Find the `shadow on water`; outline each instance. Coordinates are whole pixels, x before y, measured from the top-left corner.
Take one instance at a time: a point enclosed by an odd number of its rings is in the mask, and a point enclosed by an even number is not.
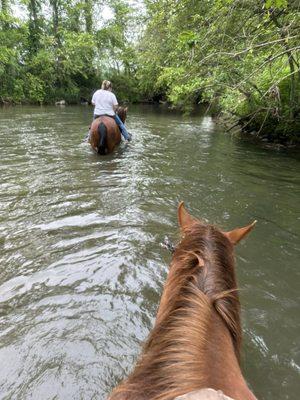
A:
[[[258,219],[257,229],[237,249],[237,265],[243,309],[244,347],[243,366],[247,380],[260,400],[282,399],[297,400],[299,395],[299,268],[299,158],[283,151],[270,151],[223,133],[208,116],[183,117],[176,113],[150,107],[133,106],[129,108],[128,128],[135,137],[128,145],[122,144],[111,156],[99,157],[82,141],[91,120],[92,109],[87,107],[19,107],[0,111],[1,175],[0,198],[0,240],[1,258],[0,281],[0,356],[2,367],[0,371],[1,399],[103,399],[120,378],[129,372],[152,325],[171,255],[159,245],[166,234],[175,242],[178,236],[176,210],[179,201],[183,199],[193,214],[230,229]]]

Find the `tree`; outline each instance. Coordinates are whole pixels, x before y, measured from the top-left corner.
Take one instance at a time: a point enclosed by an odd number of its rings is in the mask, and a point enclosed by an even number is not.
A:
[[[144,36],[140,44],[139,71],[142,90],[153,96],[158,92],[162,96],[166,95],[170,102],[186,110],[190,110],[195,102],[202,101],[217,104],[221,112],[238,117],[244,129],[254,130],[259,134],[271,136],[273,131],[284,140],[297,128],[299,112],[299,42],[300,32],[299,28],[300,16],[299,3],[292,1],[288,3],[284,0],[246,0],[242,2],[237,0],[220,0],[213,2],[206,0],[200,2],[193,0],[163,0],[157,1],[147,0],[149,19]]]

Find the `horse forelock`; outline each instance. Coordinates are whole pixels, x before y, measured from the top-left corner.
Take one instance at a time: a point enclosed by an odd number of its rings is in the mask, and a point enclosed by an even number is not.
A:
[[[238,360],[239,356],[241,335],[240,320],[240,304],[238,299],[234,265],[233,247],[227,238],[218,229],[211,225],[204,225],[199,223],[192,226],[175,250],[159,308],[155,325],[144,347],[142,355],[133,372],[113,393],[111,399],[134,400],[169,400],[199,388],[208,378],[205,374],[200,376],[199,371],[206,371],[207,367],[206,349],[212,332],[214,319],[217,312],[231,334],[233,344]]]

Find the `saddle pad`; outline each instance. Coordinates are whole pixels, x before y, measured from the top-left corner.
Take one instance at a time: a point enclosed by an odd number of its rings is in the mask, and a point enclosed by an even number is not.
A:
[[[191,392],[181,396],[175,398],[174,400],[233,400],[233,399],[223,394],[223,392],[219,390],[217,391],[213,389],[207,388],[208,389],[203,389]]]

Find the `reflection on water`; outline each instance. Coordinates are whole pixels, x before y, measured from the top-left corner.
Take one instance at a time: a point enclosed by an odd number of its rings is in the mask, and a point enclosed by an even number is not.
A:
[[[0,192],[0,240],[1,258],[0,281],[0,399],[103,399],[120,378],[130,371],[143,341],[151,328],[171,255],[159,245],[166,234],[175,242],[177,238],[176,206],[183,199],[193,213],[229,229],[258,219],[258,225],[248,239],[237,248],[237,265],[243,306],[244,348],[243,367],[247,380],[260,400],[298,399],[299,388],[299,270],[297,266],[299,251],[299,164],[296,156],[261,149],[218,131],[209,116],[186,118],[149,107],[131,107],[127,125],[135,139],[128,145],[122,144],[112,155],[100,158],[82,141],[91,118],[91,109],[87,107],[43,108],[21,107],[0,110],[1,181]]]

